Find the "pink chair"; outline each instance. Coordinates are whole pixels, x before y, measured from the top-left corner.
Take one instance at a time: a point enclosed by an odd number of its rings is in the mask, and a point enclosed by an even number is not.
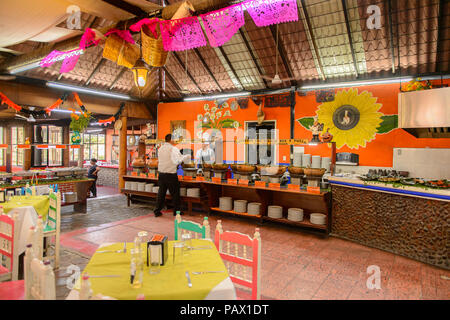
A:
[[[13,280],[14,281],[18,279],[18,253],[16,248],[18,241],[18,232],[15,232],[15,221],[17,221],[17,213],[14,214],[12,218],[7,215],[0,215],[0,282],[3,281]],[[3,259],[5,262],[6,266],[3,266]]]
[[[249,236],[238,232],[230,231],[223,232],[221,220],[218,221],[215,232],[215,244],[222,259],[224,260],[233,283],[247,287],[251,289],[251,299],[256,300],[260,300],[261,276],[261,240],[259,232],[259,228],[256,228],[253,239]],[[248,276],[248,268],[251,268],[251,274]],[[251,251],[251,255],[247,251]],[[234,255],[232,252],[234,248]],[[251,259],[247,257],[251,256]]]

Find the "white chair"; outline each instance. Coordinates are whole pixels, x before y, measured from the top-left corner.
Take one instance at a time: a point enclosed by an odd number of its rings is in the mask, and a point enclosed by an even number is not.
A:
[[[60,235],[61,213],[61,195],[59,191],[55,194],[50,188],[49,199],[49,210],[46,224],[43,230],[43,238],[47,238],[45,250],[42,251],[46,254],[43,258],[48,259],[54,259],[54,269],[58,269],[60,261]],[[50,244],[51,237],[55,237],[54,248],[53,255],[47,255]]]
[[[251,300],[260,300],[261,284],[261,240],[259,230],[260,229],[256,228],[253,238],[245,234],[231,231],[223,231],[220,219],[217,222],[215,234],[215,245],[228,270],[232,282],[246,287],[251,289]],[[249,252],[251,249],[251,255]]]
[[[89,279],[89,275],[88,274],[84,274],[81,279],[79,295],[79,300],[117,300],[117,299],[107,296],[105,296],[99,293],[94,296],[93,293]]]
[[[14,281],[18,280],[19,259],[18,258],[19,254],[17,251],[18,238],[19,232],[15,229],[16,221],[18,221],[18,215],[15,211],[12,218],[7,215],[0,215],[0,282],[5,281],[13,280]],[[4,262],[5,266],[2,266]]]

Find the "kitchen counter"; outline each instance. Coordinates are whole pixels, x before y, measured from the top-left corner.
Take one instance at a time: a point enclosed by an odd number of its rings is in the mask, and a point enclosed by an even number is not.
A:
[[[329,177],[332,193],[332,235],[404,256],[450,270],[450,263],[448,253],[448,246],[450,242],[450,190],[429,189],[407,186],[396,187],[383,183],[366,182],[349,177]]]

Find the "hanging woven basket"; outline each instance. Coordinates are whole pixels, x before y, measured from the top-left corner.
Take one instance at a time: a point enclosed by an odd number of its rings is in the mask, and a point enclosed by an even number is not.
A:
[[[132,68],[140,56],[140,51],[138,46],[127,42],[115,34],[110,34],[106,40],[103,52],[103,57],[116,63],[119,65],[124,66],[128,68]]]
[[[142,52],[143,58],[146,63],[151,66],[156,67],[160,67],[164,66],[167,60],[168,54],[169,52],[165,51],[163,47],[163,42],[158,29],[158,39],[155,38],[153,34],[149,30],[147,26],[143,26],[141,30]]]

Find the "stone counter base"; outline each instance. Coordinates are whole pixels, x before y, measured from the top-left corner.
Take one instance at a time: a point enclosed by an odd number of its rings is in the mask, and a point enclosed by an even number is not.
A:
[[[332,234],[358,243],[408,257],[423,262],[446,269],[450,269],[449,261],[450,245],[450,202],[431,200],[344,187],[332,185]]]

